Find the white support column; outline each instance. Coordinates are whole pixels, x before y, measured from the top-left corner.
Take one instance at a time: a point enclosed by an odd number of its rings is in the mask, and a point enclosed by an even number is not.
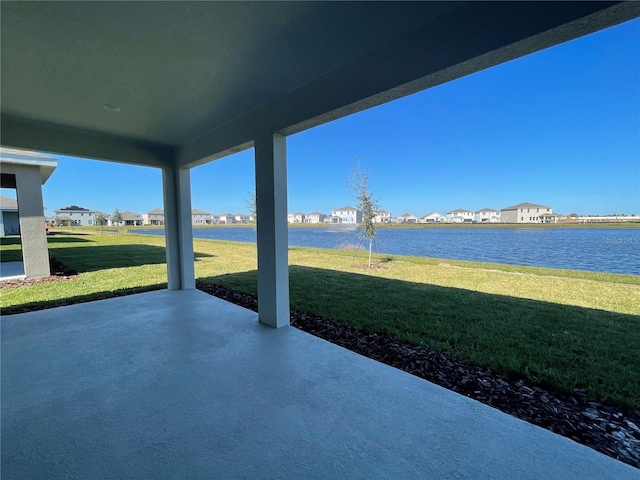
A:
[[[173,290],[195,288],[194,258],[191,213],[190,169],[178,168],[173,165],[162,169],[165,225],[166,252],[168,279],[168,289]]]
[[[255,155],[257,218],[258,282],[258,316],[261,323],[276,328],[288,325],[290,320],[289,303],[288,246],[287,205],[286,148],[286,137],[269,133],[260,136],[254,140]]]
[[[26,278],[35,278],[50,276],[50,268],[46,233],[40,172],[40,168],[15,167],[16,190],[20,227],[23,264]]]

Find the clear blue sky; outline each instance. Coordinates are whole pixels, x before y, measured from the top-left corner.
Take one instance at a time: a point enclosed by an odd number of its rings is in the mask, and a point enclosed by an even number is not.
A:
[[[640,19],[451,82],[391,103],[288,137],[289,211],[325,212],[354,202],[344,182],[357,156],[370,176],[370,186],[383,208],[396,216],[406,212],[421,215],[434,211],[444,213],[457,208],[475,210],[486,207],[498,209],[525,201],[553,206],[555,212],[591,214],[640,213]],[[63,157],[59,157],[59,166],[43,189],[47,216],[56,209],[73,204],[110,213],[117,207],[141,213],[162,206],[161,177],[159,170]],[[192,207],[214,213],[247,211],[245,201],[255,184],[252,149],[192,170]]]

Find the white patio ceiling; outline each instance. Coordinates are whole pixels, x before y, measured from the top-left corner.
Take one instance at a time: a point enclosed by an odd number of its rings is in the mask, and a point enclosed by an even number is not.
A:
[[[18,2],[1,2],[1,144],[11,147],[154,166],[193,166],[251,146],[257,135],[269,132],[287,135],[547,47],[640,16],[640,4],[613,2]]]

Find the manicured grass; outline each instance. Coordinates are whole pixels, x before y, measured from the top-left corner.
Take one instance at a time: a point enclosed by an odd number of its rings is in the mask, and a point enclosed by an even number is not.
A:
[[[353,266],[353,252],[290,247],[290,291],[292,306],[360,328],[395,335],[401,340],[453,352],[463,359],[492,367],[504,373],[526,376],[534,381],[567,390],[584,386],[592,398],[640,408],[640,283],[640,277],[399,256],[377,256],[385,269],[365,270]],[[81,235],[56,235],[49,238],[51,255],[81,274],[77,280],[3,290],[0,305],[3,314],[27,304],[54,304],[67,297],[82,299],[108,296],[114,292],[162,287],[166,281],[163,237],[126,235],[119,236]],[[256,294],[256,247],[252,244],[195,239],[197,279]],[[355,262],[364,263],[364,256]]]

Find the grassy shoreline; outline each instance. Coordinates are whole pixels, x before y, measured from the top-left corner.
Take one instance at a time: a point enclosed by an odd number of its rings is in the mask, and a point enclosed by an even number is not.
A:
[[[548,384],[567,390],[583,386],[593,398],[640,408],[640,318],[640,276],[595,273],[589,272],[392,255],[377,255],[376,260],[383,268],[368,270],[356,266],[364,261],[364,256],[355,259],[352,251],[289,247],[291,306],[361,329],[388,334],[410,343],[425,345],[452,353],[467,361],[491,367],[502,373],[523,375],[541,384]],[[1,290],[0,312],[4,315],[29,305],[49,306],[165,287],[166,275],[164,237],[129,234],[65,234],[58,232],[49,238],[50,255],[80,273],[73,280]],[[212,283],[252,294],[257,293],[255,244],[194,238],[195,270],[198,281]],[[19,244],[2,241],[2,260],[19,251]]]

